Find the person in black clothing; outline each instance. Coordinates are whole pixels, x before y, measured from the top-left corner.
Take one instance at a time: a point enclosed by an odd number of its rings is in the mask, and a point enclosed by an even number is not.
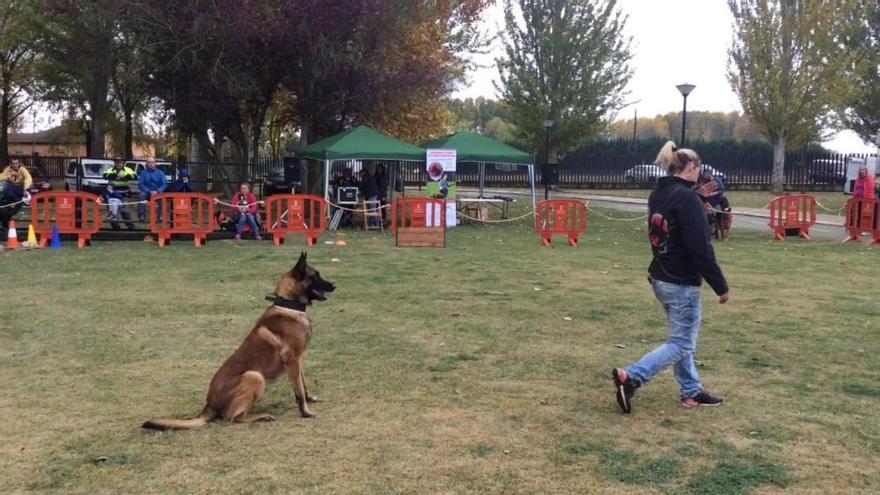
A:
[[[723,400],[706,392],[696,370],[694,357],[701,321],[700,287],[704,278],[718,296],[721,304],[727,303],[730,297],[728,285],[715,257],[703,203],[693,188],[700,174],[701,160],[693,150],[676,148],[674,142],[668,141],[658,154],[657,162],[669,175],[660,179],[649,199],[649,236],[653,257],[649,270],[653,291],[666,312],[670,331],[668,340],[631,366],[612,370],[618,404],[625,413],[631,412],[634,392],[668,366],[674,365],[674,375],[681,388],[680,398],[684,407],[718,406]]]
[[[380,192],[376,175],[376,171],[374,166],[369,166],[365,168],[361,182],[361,190],[366,201],[371,202],[378,201]],[[369,217],[369,224],[372,226],[378,225],[378,220],[374,217]],[[376,203],[371,203],[371,208],[375,208],[377,207]]]

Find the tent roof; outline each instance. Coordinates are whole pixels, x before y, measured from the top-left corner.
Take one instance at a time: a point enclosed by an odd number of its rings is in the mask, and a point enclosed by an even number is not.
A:
[[[532,155],[490,138],[466,131],[462,131],[442,138],[424,143],[423,148],[430,148],[457,149],[457,162],[479,162],[509,164],[532,165],[534,161]]]
[[[320,160],[380,160],[425,162],[425,150],[385,135],[367,126],[359,126],[350,130],[297,149],[295,155],[301,158]]]

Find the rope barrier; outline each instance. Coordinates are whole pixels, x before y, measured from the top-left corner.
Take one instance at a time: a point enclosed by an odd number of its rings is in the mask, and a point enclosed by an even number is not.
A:
[[[595,210],[587,204],[587,210],[605,219],[613,221],[623,221],[625,222],[642,220],[646,219],[650,216],[646,214],[642,216],[630,218],[616,218],[605,215]]]
[[[349,208],[327,201],[328,205],[332,206],[332,207],[346,211],[357,212],[362,212],[365,210],[362,208]],[[382,206],[369,208],[366,210],[372,212],[377,211],[391,207],[390,203]]]
[[[506,219],[496,220],[483,220],[469,216],[458,211],[458,215],[464,218],[477,222],[490,224],[499,223],[507,223],[521,220],[534,214],[533,210],[526,213],[518,217]]]

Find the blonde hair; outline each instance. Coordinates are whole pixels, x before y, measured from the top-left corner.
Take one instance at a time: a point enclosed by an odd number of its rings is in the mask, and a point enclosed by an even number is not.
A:
[[[656,158],[655,163],[664,169],[670,176],[678,174],[686,168],[691,162],[695,162],[699,166],[701,163],[699,155],[694,151],[690,149],[678,149],[673,141],[667,141],[661,149]]]

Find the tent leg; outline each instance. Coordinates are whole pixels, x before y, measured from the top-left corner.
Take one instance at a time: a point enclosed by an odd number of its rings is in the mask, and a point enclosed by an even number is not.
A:
[[[481,162],[479,165],[479,197],[482,199],[484,195],[484,190],[485,168],[485,162]]]
[[[531,189],[531,193],[533,214],[533,220],[534,226],[537,226],[537,216],[536,199],[535,180],[535,176],[534,165],[529,165],[528,169],[529,173],[529,177]]]
[[[329,203],[331,199],[330,196],[330,191],[329,187],[330,179],[330,169],[332,161],[328,160],[323,161],[325,165],[324,184],[324,192],[325,200]],[[327,209],[328,217],[330,216],[330,208]]]

